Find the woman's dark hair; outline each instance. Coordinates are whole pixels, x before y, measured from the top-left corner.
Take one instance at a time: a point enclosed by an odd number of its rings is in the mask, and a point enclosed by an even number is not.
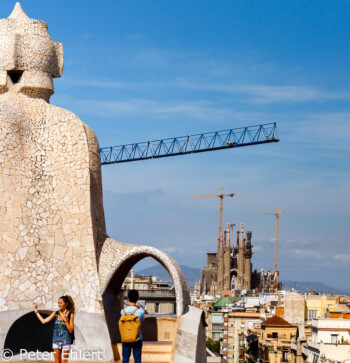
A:
[[[75,306],[72,298],[68,295],[63,295],[65,296],[62,296],[58,299],[61,299],[65,302],[67,310],[72,313],[74,314],[75,312]]]
[[[130,290],[128,293],[128,297],[130,302],[135,303],[137,302],[139,298],[139,294],[137,290]]]

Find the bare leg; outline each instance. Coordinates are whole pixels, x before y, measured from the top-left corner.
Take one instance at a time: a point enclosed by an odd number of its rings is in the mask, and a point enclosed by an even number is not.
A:
[[[64,349],[64,351],[62,348],[62,363],[68,363],[69,354],[69,350],[68,349]]]
[[[54,349],[54,351],[55,363],[61,363],[61,350],[59,349]]]

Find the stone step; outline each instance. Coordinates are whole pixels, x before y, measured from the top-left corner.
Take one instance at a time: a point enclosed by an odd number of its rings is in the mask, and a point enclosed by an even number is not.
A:
[[[164,353],[160,352],[158,353],[154,352],[154,353],[143,352],[142,355],[142,361],[147,361],[145,362],[154,361],[158,361],[164,362],[162,361],[170,362],[171,358],[171,353]]]

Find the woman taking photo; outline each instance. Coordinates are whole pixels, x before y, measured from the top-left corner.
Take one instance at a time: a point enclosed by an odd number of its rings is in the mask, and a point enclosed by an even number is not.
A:
[[[37,309],[37,304],[33,304],[34,311],[40,321],[44,324],[49,322],[55,318],[55,321],[53,335],[53,346],[52,346],[54,353],[55,363],[67,363],[68,361],[70,345],[71,345],[73,341],[74,323],[74,318],[75,308],[74,303],[71,297],[67,295],[60,297],[58,301],[59,311],[53,312],[48,317],[44,318],[41,316]]]

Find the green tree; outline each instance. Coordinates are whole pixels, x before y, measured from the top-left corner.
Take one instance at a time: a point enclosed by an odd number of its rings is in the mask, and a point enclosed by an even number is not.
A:
[[[220,353],[220,342],[222,339],[222,337],[219,341],[215,340],[211,339],[213,338],[208,338],[206,341],[206,347],[211,351],[216,353]]]

